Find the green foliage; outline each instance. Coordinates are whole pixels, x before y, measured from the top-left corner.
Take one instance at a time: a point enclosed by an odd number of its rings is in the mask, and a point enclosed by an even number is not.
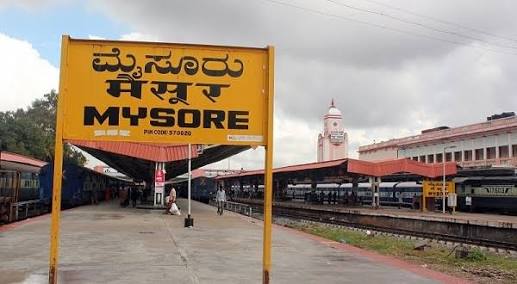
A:
[[[487,256],[482,252],[478,250],[473,250],[469,252],[466,258],[467,260],[474,261],[485,261],[487,260]]]
[[[3,150],[29,156],[49,162],[53,159],[54,153],[55,129],[55,123],[58,94],[53,90],[41,99],[36,99],[26,110],[20,109],[13,111],[0,112],[0,149]],[[86,158],[79,152],[75,150],[69,145],[65,145],[64,150],[64,158],[66,162],[82,165],[86,162]]]

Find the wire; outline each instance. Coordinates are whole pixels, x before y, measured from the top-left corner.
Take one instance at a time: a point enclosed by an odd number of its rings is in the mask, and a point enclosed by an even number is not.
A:
[[[517,49],[517,47],[512,45],[508,45],[502,44],[492,43],[486,40],[476,37],[459,33],[458,32],[441,29],[419,22],[409,20],[398,17],[385,13],[367,9],[358,7],[344,3],[332,0],[326,0],[326,1],[354,10],[366,13],[368,13],[389,18],[396,21],[417,26],[436,32],[453,35],[455,36],[477,41],[482,42],[488,45],[496,46],[502,48]]]
[[[434,17],[429,16],[411,11],[406,9],[401,8],[391,5],[372,0],[361,0],[367,2],[368,2],[391,9],[396,10],[412,15],[447,25],[454,26],[469,31],[478,33],[505,40],[517,42],[517,39],[499,35],[492,33],[479,29],[470,27],[460,24],[445,20]]]
[[[275,0],[260,0],[263,1],[273,3],[279,5],[286,6],[311,13],[333,18],[349,21],[378,28],[404,34],[443,42],[460,46],[467,46],[468,43],[459,41],[440,38],[419,33],[387,26],[385,25],[360,20],[343,16],[324,12],[317,10],[304,7],[293,4]],[[476,48],[497,53],[513,55],[517,55],[517,53],[507,52],[502,51],[489,48],[481,46],[471,46],[472,48]]]

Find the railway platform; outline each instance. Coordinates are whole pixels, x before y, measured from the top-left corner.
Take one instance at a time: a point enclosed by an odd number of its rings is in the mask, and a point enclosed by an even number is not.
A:
[[[453,215],[433,212],[423,212],[407,209],[383,208],[376,209],[361,207],[346,207],[342,205],[314,204],[305,204],[301,202],[284,202],[273,202],[273,215],[306,219],[316,221],[383,231],[393,233],[409,235],[445,241],[464,243],[484,249],[490,248],[513,254],[517,251],[517,216],[511,216],[487,214],[457,213]],[[240,199],[235,201],[255,207],[255,210],[262,210],[262,201],[253,199]]]
[[[383,216],[404,219],[410,219],[426,221],[436,221],[453,223],[474,225],[499,228],[517,229],[517,216],[494,214],[474,213],[462,212],[456,211],[454,214],[428,211],[424,212],[417,210],[407,208],[383,207],[376,209],[367,206],[355,207],[339,204],[307,204],[302,202],[282,201],[283,202],[274,201],[273,205],[295,208],[300,208],[324,210],[368,216]],[[234,201],[244,203],[261,205],[263,200],[238,198]]]
[[[262,222],[231,212],[217,216],[215,207],[192,201],[192,213],[195,220],[195,228],[183,228],[184,216],[164,215],[162,211],[127,208],[120,208],[116,202],[99,204],[62,211],[60,256],[58,277],[60,283],[260,283],[262,274]],[[461,283],[462,280],[415,265],[376,254],[279,226],[273,226],[273,261],[271,283]],[[49,231],[50,215],[45,215],[0,228],[0,283],[47,283]],[[178,204],[185,212],[186,200],[179,200]]]

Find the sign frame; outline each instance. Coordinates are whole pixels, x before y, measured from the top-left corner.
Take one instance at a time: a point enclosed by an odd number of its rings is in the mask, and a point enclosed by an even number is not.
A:
[[[68,86],[69,75],[68,57],[72,40],[77,41],[104,43],[145,44],[153,44],[165,46],[169,43],[159,43],[147,42],[73,39],[67,35],[63,35],[61,42],[61,53],[60,72],[59,91],[56,115],[56,124],[52,204],[50,234],[49,269],[49,283],[57,283],[58,274],[59,240],[60,228],[63,158],[63,145],[65,141],[64,131],[66,127],[65,112],[66,105],[65,101],[70,94]],[[263,271],[263,283],[269,283],[271,267],[271,255],[272,199],[273,140],[274,83],[274,59],[275,53],[273,45],[265,48],[252,48],[208,45],[182,44],[183,46],[211,48],[232,48],[246,50],[261,50],[267,54],[267,66],[263,66],[265,74],[265,85],[263,89],[265,104],[265,113],[260,113],[265,119],[264,123],[263,141],[258,142],[251,139],[244,139],[236,143],[217,143],[224,145],[238,145],[265,146],[265,168],[264,177],[265,183],[264,206],[263,249],[263,257],[262,261]],[[181,142],[186,144],[202,142],[185,140]],[[124,142],[143,142],[128,139]],[[159,143],[170,143],[170,141],[153,141]],[[177,45],[171,43],[168,45]]]
[[[435,198],[442,198],[443,193],[442,190],[442,186],[443,182],[441,181],[429,180],[424,180],[422,184],[422,195],[426,198],[430,197]],[[455,185],[454,181],[446,181],[446,185],[445,188],[447,197],[449,193],[455,193]],[[431,194],[434,192],[436,194]]]

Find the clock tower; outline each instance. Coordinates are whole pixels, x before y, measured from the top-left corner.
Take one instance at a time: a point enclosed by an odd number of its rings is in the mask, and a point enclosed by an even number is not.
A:
[[[334,100],[332,99],[328,112],[323,116],[324,124],[323,133],[318,134],[318,143],[317,160],[318,162],[348,158],[348,139],[347,134],[344,130],[341,111],[336,108],[334,104]]]

